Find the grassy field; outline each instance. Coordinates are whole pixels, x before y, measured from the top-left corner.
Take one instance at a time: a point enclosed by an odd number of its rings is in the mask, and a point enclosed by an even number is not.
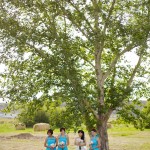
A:
[[[25,130],[15,130],[15,120],[5,119],[0,119],[0,150],[7,150],[5,149],[14,150],[45,150],[44,145],[43,147],[44,140],[46,136],[46,132],[34,132],[32,128],[28,128]],[[129,127],[124,126],[126,125],[117,125],[108,130],[109,136],[109,140],[110,150],[150,150],[150,130],[145,130],[143,131],[137,130],[131,126]],[[69,134],[70,139],[70,143],[69,150],[75,150],[74,143],[74,138],[78,135],[71,132]],[[59,130],[55,130],[54,132],[54,136],[56,136],[59,134]],[[89,137],[87,133],[86,132],[86,137],[87,141],[89,141]]]

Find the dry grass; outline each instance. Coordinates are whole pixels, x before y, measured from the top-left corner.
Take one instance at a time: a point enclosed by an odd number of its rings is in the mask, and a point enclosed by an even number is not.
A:
[[[114,136],[110,134],[109,138],[110,144],[110,146],[111,150],[150,150],[150,131],[139,131],[134,134],[133,133],[130,135]]]
[[[5,149],[14,150],[45,150],[44,146],[43,145],[46,134],[45,132],[34,132],[33,129],[29,129],[25,130],[17,131],[13,128],[9,128],[9,126],[13,123],[7,120],[8,122],[4,124],[0,124],[0,150],[7,150]],[[119,127],[115,127],[109,130],[109,136],[110,150],[150,150],[150,130],[148,130],[140,131],[130,127],[131,128],[128,128],[123,126]],[[69,133],[70,141],[70,143],[69,150],[75,150],[74,141],[74,137],[78,136],[73,133]],[[56,132],[59,130],[55,130],[57,131],[54,131],[54,136],[56,136],[60,133]],[[89,141],[89,137],[86,133],[86,137],[87,141]]]

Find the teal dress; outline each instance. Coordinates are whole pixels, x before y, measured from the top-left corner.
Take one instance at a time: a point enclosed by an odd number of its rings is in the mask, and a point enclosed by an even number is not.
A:
[[[63,147],[65,148],[62,148],[58,146],[58,149],[59,150],[68,150],[67,143],[68,140],[66,135],[64,136],[60,135],[58,139],[58,144],[59,146],[59,143],[63,142],[65,146]]]
[[[91,147],[92,145],[92,150],[101,150],[97,147],[98,145],[98,136],[95,136],[91,138],[91,143],[92,141]]]
[[[46,141],[47,146],[51,146],[52,144],[56,144],[56,138],[52,136],[53,137],[49,137],[48,135],[47,139],[47,143]],[[56,150],[56,146],[54,149],[50,148],[46,148],[46,150]]]

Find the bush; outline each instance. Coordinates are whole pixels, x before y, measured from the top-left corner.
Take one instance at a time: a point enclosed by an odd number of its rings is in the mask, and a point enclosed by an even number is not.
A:
[[[27,128],[28,127],[32,127],[34,125],[33,116],[34,115],[31,115],[28,111],[24,110],[18,115],[18,119],[20,123],[21,122],[25,124]]]
[[[34,116],[34,123],[49,123],[49,117],[48,112],[47,114],[44,110],[40,110],[36,112]]]
[[[143,114],[145,118],[144,117],[145,124],[145,128],[150,129],[150,100],[148,100],[145,106],[142,111]]]
[[[34,124],[39,123],[49,123],[51,128],[54,129],[64,127],[69,131],[69,129],[74,128],[77,130],[78,126],[79,128],[83,122],[83,120],[81,116],[77,115],[75,117],[74,112],[73,114],[71,110],[66,109],[66,106],[60,106],[61,103],[59,104],[55,102],[49,103],[51,102],[44,103],[46,104],[42,106],[33,105],[35,104],[33,103],[29,104],[24,107],[18,117],[19,121],[25,123],[27,127],[32,127]]]
[[[24,110],[18,115],[18,119],[21,123],[22,122],[28,127],[32,127],[34,124],[42,122],[43,123],[49,123],[49,119],[48,115],[44,110],[40,110],[36,112],[32,112]]]

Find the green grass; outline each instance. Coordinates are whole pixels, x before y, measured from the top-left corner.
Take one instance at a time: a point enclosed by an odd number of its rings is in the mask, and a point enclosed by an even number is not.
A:
[[[16,130],[15,127],[15,123],[16,125],[17,121],[13,119],[6,119],[0,118],[0,133],[15,133],[13,132],[18,133],[26,133],[24,132],[34,133],[34,131],[32,127],[31,128],[27,128],[24,130]],[[56,133],[60,133],[60,129],[55,129],[54,132]],[[41,132],[37,132],[40,133],[44,133],[47,131],[39,131]],[[72,129],[68,132],[74,132],[74,130]]]
[[[19,132],[23,133],[28,132],[33,132],[33,129],[31,128],[27,128],[24,130],[16,130],[15,128],[15,124],[17,121],[13,119],[6,119],[0,118],[0,133],[15,133],[13,132],[17,133],[21,133]]]
[[[141,147],[142,150],[150,150],[150,143],[144,143]]]
[[[136,150],[150,150],[150,129],[146,129],[143,131],[138,130],[133,127],[134,126],[129,125],[127,126],[123,124],[119,125],[112,126],[114,127],[110,129],[108,131],[109,136],[110,150]]]
[[[0,124],[0,133],[13,132],[14,132],[15,129],[13,125],[12,124],[4,123],[5,124]]]
[[[150,150],[150,129],[146,129],[143,131],[138,130],[134,128],[134,127],[130,125],[119,124],[117,125],[113,125],[111,129],[108,129],[109,139],[110,150],[142,150]],[[28,128],[24,130],[16,130],[15,127],[14,122],[15,124],[15,120],[11,120],[7,119],[4,120],[0,119],[0,135],[16,134],[21,133],[32,133],[36,135],[37,134],[45,135],[46,137],[46,131],[41,132],[37,132],[35,133],[33,130],[33,128]],[[69,134],[70,139],[72,142],[73,144],[74,137],[73,130],[71,130]],[[13,146],[16,142],[16,140],[17,140],[17,144],[19,142],[21,142],[20,139],[16,139],[15,138],[13,143],[13,140],[11,144]],[[55,129],[54,132],[57,136],[60,131],[59,130],[59,129]],[[69,145],[69,149],[74,150],[74,144]],[[88,142],[89,138],[86,130],[86,138]],[[43,141],[41,141],[41,145],[39,146],[43,147]],[[8,143],[4,143],[7,141],[3,141],[3,145],[5,145]],[[26,141],[27,139],[23,140],[22,141]],[[35,141],[36,144],[40,144],[38,143]],[[11,142],[10,140],[9,142]],[[32,142],[31,140],[30,142]],[[12,150],[11,148],[10,150]]]
[[[130,125],[131,126],[127,126],[123,124],[119,125],[116,125],[114,126],[110,129],[108,129],[108,133],[112,135],[113,136],[128,136],[137,134],[140,130],[135,129],[134,127]]]
[[[2,133],[13,132],[15,129],[14,123],[14,119],[6,119],[0,118],[0,133]]]
[[[32,128],[27,128],[24,130],[17,130],[15,129],[15,125],[8,123],[3,123],[5,124],[0,124],[0,133],[14,133],[14,132],[18,133],[22,132],[20,133],[31,132],[29,133],[34,132]]]
[[[109,134],[113,136],[128,136],[137,134],[137,133],[141,132],[141,131],[134,128],[133,126],[129,125],[128,126],[123,124],[118,124],[120,125],[112,125],[114,126],[110,129],[108,129],[108,134]],[[0,133],[4,133],[19,132],[30,132],[30,133],[34,132],[33,129],[34,128],[27,128],[24,130],[16,130],[15,128],[15,124],[17,121],[13,119],[6,119],[0,118]],[[60,132],[59,129],[55,129],[54,131],[55,133],[59,133]],[[68,132],[72,132],[73,134],[74,130],[72,129]],[[150,129],[146,129],[145,131],[150,131]],[[87,132],[86,130],[85,132]]]

